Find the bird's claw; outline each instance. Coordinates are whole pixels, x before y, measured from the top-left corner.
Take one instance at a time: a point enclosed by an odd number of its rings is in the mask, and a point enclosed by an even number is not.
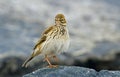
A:
[[[51,68],[57,68],[59,66],[57,65],[49,65],[46,67]]]

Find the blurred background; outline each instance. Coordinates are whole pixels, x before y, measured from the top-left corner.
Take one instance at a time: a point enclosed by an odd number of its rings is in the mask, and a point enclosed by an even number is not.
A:
[[[70,33],[70,37],[71,43],[68,52],[62,54],[58,56],[60,60],[58,64],[61,65],[70,65],[92,68],[98,71],[103,69],[110,70],[120,70],[120,0],[74,0],[76,1],[70,0],[66,0],[68,1],[62,0],[0,0],[0,77],[20,77],[25,74],[29,73],[39,68],[46,67],[47,63],[42,61],[43,57],[39,56],[31,62],[30,61],[30,66],[27,68],[22,68],[21,66],[22,64],[25,60],[32,52],[35,44],[41,35],[41,34],[45,28],[53,24],[54,24],[54,18],[56,14],[60,13],[64,14],[67,20],[68,24],[68,28]],[[57,63],[52,62],[55,64]]]

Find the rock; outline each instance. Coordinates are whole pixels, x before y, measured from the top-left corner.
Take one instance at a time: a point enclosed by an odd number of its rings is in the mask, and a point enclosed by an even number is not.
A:
[[[120,53],[117,53],[113,55],[115,56],[112,58],[113,54],[103,57],[105,56],[102,57],[104,58],[92,57],[86,58],[86,60],[79,59],[79,58],[74,60],[73,64],[70,65],[79,66],[95,69],[97,71],[103,70],[102,69],[106,70],[110,69],[108,70],[120,70]],[[66,64],[67,66],[67,61]]]
[[[46,68],[38,69],[38,70],[31,73],[23,76],[24,77],[95,77],[96,75],[96,71],[92,69],[85,68],[81,67],[69,66],[61,66],[57,68]]]
[[[0,61],[0,77],[20,77],[27,73],[29,73],[36,70],[37,69],[43,68],[44,67],[48,65],[47,63],[42,61],[41,59],[40,61],[40,57],[37,63],[33,62],[32,63],[34,64],[29,64],[31,65],[27,68],[22,68],[21,66],[24,61],[24,58],[26,57],[20,56],[9,56],[7,57],[6,57],[1,60]],[[67,64],[59,64],[62,65],[67,65],[76,66],[80,66],[81,70],[83,66],[84,67],[95,69],[97,71],[103,70],[102,69],[106,70],[110,69],[108,70],[115,70],[113,71],[117,70],[120,70],[120,66],[119,68],[120,62],[119,63],[120,58],[120,54],[117,54],[115,59],[108,61],[106,61],[100,60],[96,58],[97,59],[92,58],[85,61],[86,62],[81,61],[83,60],[77,59],[72,63],[74,64],[69,64],[67,63],[68,61],[65,63]],[[61,66],[60,69],[63,69],[63,66]],[[72,59],[72,57],[69,57],[69,59]],[[71,69],[70,67],[69,69]],[[56,70],[55,68],[54,70]]]
[[[31,73],[23,76],[24,77],[120,77],[120,71],[112,71],[102,70],[99,72],[94,71],[96,70],[81,67],[69,66],[61,66],[57,68],[46,68],[38,69],[38,70]]]
[[[120,77],[120,71],[113,71],[103,70],[99,72],[97,77]]]
[[[22,72],[23,74],[26,72],[25,68],[23,72],[23,70],[21,67],[21,63],[24,61],[19,57],[12,57],[14,56],[10,57],[11,56],[7,57],[1,60],[0,63],[0,77],[18,77],[18,75],[21,76]]]
[[[21,66],[24,60],[22,55],[21,57],[19,56],[8,56],[10,57],[6,57],[1,60],[0,61],[0,77],[21,77],[23,74],[31,72],[35,70],[37,68],[35,66],[27,68],[22,68]],[[40,67],[40,64],[39,65]]]

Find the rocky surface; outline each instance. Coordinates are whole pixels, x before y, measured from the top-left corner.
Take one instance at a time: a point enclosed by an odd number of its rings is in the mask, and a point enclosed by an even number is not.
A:
[[[6,57],[1,60],[0,61],[0,77],[23,77],[21,76],[27,73],[29,73],[39,68],[44,67],[47,65],[45,62],[41,61],[39,61],[39,63],[32,65],[27,68],[22,67],[23,62],[25,61],[25,57],[23,56],[8,56],[10,57]]]
[[[13,57],[14,56],[11,57],[7,57],[2,60],[0,60],[0,77],[21,77],[21,75],[26,74],[24,73],[34,71],[32,69],[34,68],[30,68],[26,69],[21,67],[22,62],[23,64],[23,59],[19,57],[21,56],[18,57],[14,57],[16,56]],[[31,71],[29,71],[30,69]]]
[[[102,70],[99,72],[94,71],[96,70],[81,67],[69,66],[61,66],[57,68],[46,68],[38,69],[38,70],[31,73],[23,76],[24,77],[120,77],[120,71],[112,71]]]
[[[33,61],[28,68],[22,68],[21,66],[24,61],[24,57],[22,56],[10,56],[12,57],[7,57],[1,60],[0,61],[0,77],[20,77],[26,74],[27,73],[29,73],[36,70],[37,69],[41,69],[39,68],[43,69],[42,68],[47,66],[48,65],[47,63],[42,61],[42,59],[41,61],[39,57],[39,61],[38,59],[37,63]],[[69,59],[66,59],[62,62],[61,60],[59,63],[56,63],[60,65],[76,66],[85,67],[89,68],[94,69],[97,71],[104,70],[102,69],[107,70],[109,70],[114,71],[112,70],[116,71],[114,70],[120,70],[120,54],[118,55],[119,54],[114,55],[116,56],[114,59],[110,60],[102,60],[98,58],[94,59],[96,58],[89,58],[84,61],[83,60],[71,58],[71,56],[68,57],[67,55],[66,55]],[[71,59],[72,59],[72,60],[68,60]],[[70,62],[72,61],[72,63]],[[55,62],[54,64],[56,64]]]
[[[59,66],[61,67],[50,69],[52,68],[43,68],[33,72],[22,77],[95,77],[96,75],[96,71],[92,69],[85,68],[79,67],[75,67],[67,66],[69,67],[65,66]]]

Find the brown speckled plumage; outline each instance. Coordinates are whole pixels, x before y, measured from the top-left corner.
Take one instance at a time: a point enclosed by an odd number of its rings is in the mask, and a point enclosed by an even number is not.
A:
[[[67,25],[66,20],[63,14],[57,14],[55,18],[55,25],[48,27],[43,33],[40,39],[39,41],[38,39],[38,41],[34,48],[34,51],[30,57],[30,58],[27,59],[22,66],[25,67],[29,66],[27,64],[27,63],[36,56],[40,54],[44,54],[45,56],[45,60],[49,63],[49,67],[53,67],[55,66],[51,64],[49,58],[51,56],[53,56],[54,59],[56,54],[61,52],[66,51],[67,47],[68,49],[69,43],[69,35],[66,25],[66,23]]]

